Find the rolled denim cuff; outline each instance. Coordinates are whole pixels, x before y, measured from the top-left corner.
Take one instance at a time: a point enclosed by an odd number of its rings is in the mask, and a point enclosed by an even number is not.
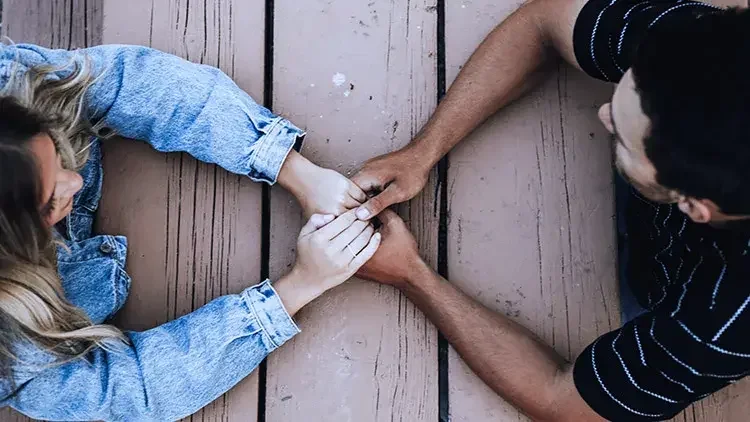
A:
[[[284,162],[292,149],[295,149],[298,153],[301,149],[305,133],[287,120],[279,117],[272,125],[268,132],[260,138],[254,146],[255,151],[250,160],[249,166],[252,170],[248,176],[254,181],[259,182],[265,182],[272,185],[276,183],[279,174]]]
[[[269,351],[276,349],[282,345],[301,331],[288,313],[274,288],[273,288],[269,279],[260,284],[249,288],[244,291],[242,295],[264,332],[269,343],[268,347]]]

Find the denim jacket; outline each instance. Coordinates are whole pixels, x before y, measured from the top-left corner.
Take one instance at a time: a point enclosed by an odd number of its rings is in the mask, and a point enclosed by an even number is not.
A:
[[[188,315],[145,332],[125,332],[131,344],[113,350],[95,349],[84,358],[60,365],[49,365],[52,361],[48,353],[30,346],[17,345],[18,362],[14,368],[14,382],[0,380],[0,405],[12,407],[33,418],[49,420],[175,420],[198,411],[251,373],[268,354],[299,332],[268,280],[237,295],[222,296]],[[87,111],[92,121],[100,121],[124,137],[144,140],[160,151],[184,151],[198,159],[266,183],[274,184],[284,159],[304,135],[298,128],[257,104],[217,68],[199,65],[144,47],[107,45],[84,50],[99,77],[86,96]],[[100,140],[92,140],[90,158],[81,172],[85,185],[75,197],[73,211],[57,229],[67,248],[58,248],[58,267],[67,299],[84,310],[96,324],[111,318],[125,303],[131,281],[125,270],[127,242],[123,236],[92,235],[92,223],[101,195],[102,177]],[[0,82],[4,84],[13,68],[23,72],[28,66],[43,64],[66,65],[76,53],[63,50],[50,50],[31,45],[0,48]]]

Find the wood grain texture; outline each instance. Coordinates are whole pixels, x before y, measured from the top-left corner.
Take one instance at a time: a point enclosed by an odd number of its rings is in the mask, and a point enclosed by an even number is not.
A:
[[[245,177],[229,174],[216,166],[198,162],[185,154],[160,154],[146,144],[129,140],[114,140],[107,143],[104,153],[105,179],[99,225],[100,230],[109,233],[124,233],[129,239],[128,270],[133,279],[130,298],[119,318],[119,325],[129,329],[147,329],[186,314],[221,295],[238,292],[259,281],[261,261],[261,187]],[[106,0],[104,7],[104,42],[147,45],[196,62],[219,67],[257,100],[263,97],[264,7],[263,1],[216,0],[122,1]],[[252,375],[229,393],[194,415],[190,419],[251,421],[257,418],[258,375]]]
[[[3,0],[2,5],[2,35],[10,38],[17,43],[32,43],[51,48],[83,48],[101,43],[102,7],[103,0]],[[8,408],[2,408],[0,412],[0,422],[16,422],[29,421],[30,419]]]
[[[28,42],[47,47],[68,49],[85,47],[101,44],[102,26],[102,10],[103,0],[3,0],[3,35],[10,37],[16,43]]]
[[[564,65],[538,89],[494,118],[451,154],[450,187],[449,265],[451,278],[480,301],[528,327],[565,357],[571,359],[600,334],[619,327],[619,308],[615,267],[616,259],[609,145],[606,134],[595,116],[598,106],[609,100],[613,88],[590,79]],[[473,1],[447,4],[447,78],[453,79],[468,56],[485,34],[518,6],[520,2]],[[477,378],[451,348],[450,371],[450,398],[452,421],[527,420],[519,412],[499,398]],[[688,408],[676,421],[745,421],[749,408],[742,394],[748,391],[747,381],[722,391]]]
[[[364,160],[395,149],[409,142],[428,117],[436,105],[436,30],[437,16],[433,0],[377,2],[276,0],[275,7],[274,109],[309,131],[303,153],[317,163],[350,176]],[[267,392],[267,421],[433,421],[437,419],[437,336],[434,328],[406,298],[393,289],[353,279],[302,310],[297,319],[304,332],[269,358]],[[272,193],[271,226],[271,275],[276,278],[288,270],[294,261],[294,242],[301,224],[299,208],[287,194],[275,188]],[[426,193],[402,209],[430,262],[436,263],[438,214],[434,177]],[[345,81],[338,86],[333,81],[336,74]]]
[[[531,328],[566,357],[573,357],[600,333],[618,326],[611,179],[607,138],[596,120],[596,107],[608,99],[611,90],[564,66],[535,92],[497,116],[451,154],[449,252],[450,277],[468,293]],[[434,109],[436,93],[436,18],[434,1],[349,2],[341,0],[307,2],[276,0],[274,91],[275,109],[309,131],[304,154],[318,163],[350,175],[364,160],[407,143]],[[237,291],[257,281],[260,271],[261,187],[180,154],[161,155],[142,142],[114,140],[105,146],[105,188],[97,229],[130,237],[128,268],[134,279],[130,299],[118,322],[129,329],[147,329],[191,311],[216,296]],[[269,359],[267,398],[267,421],[437,420],[437,342],[434,328],[412,304],[392,289],[355,280],[318,300],[298,316],[304,333]],[[264,0],[4,0],[3,33],[14,40],[59,48],[77,48],[106,42],[150,45],[198,62],[219,66],[257,99],[263,98]],[[446,2],[448,76],[450,81],[484,35],[519,4],[516,0]],[[450,402],[453,421],[525,420],[481,383],[451,349],[450,366]],[[299,208],[289,195],[275,187],[272,194],[271,277],[278,278],[294,263],[294,240],[301,223]],[[689,407],[675,422],[746,421],[750,384],[744,381]],[[434,174],[424,194],[399,209],[417,236],[424,256],[434,265],[437,257],[438,188]],[[254,421],[257,414],[257,375],[190,419]],[[27,421],[23,416],[3,408],[0,422]],[[340,88],[331,82],[336,72],[347,76]]]
[[[619,326],[616,268],[616,248],[610,143],[606,132],[597,119],[597,108],[611,96],[612,89],[566,67],[560,67],[542,86],[497,115],[450,154],[449,184],[450,212],[448,252],[450,279],[484,304],[529,328],[566,358],[574,357],[599,335]],[[446,51],[448,80],[452,81],[469,55],[488,32],[521,3],[489,1],[447,2],[446,25]],[[451,348],[449,364],[451,416],[453,421],[513,421],[527,419],[483,384]]]

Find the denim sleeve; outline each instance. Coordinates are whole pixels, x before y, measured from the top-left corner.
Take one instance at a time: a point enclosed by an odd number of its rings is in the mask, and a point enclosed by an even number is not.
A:
[[[217,68],[189,62],[178,57],[145,47],[116,45],[106,45],[81,50],[91,61],[98,79],[89,90],[85,100],[91,121],[100,121],[121,136],[146,141],[161,152],[185,152],[202,161],[218,165],[231,172],[248,176],[256,181],[275,183],[282,165],[292,148],[299,149],[304,133],[287,120],[275,115],[257,103],[225,74]],[[77,52],[64,50],[51,50],[24,44],[14,49],[17,60],[26,66],[37,64],[67,65]]]
[[[23,371],[16,371],[17,391],[2,402],[35,419],[72,421],[79,420],[165,421],[179,419],[193,413],[213,401],[251,373],[267,355],[299,332],[270,283],[266,281],[239,294],[221,297],[188,315],[148,331],[127,333],[132,345],[109,351],[98,347],[83,359],[38,371],[31,378]]]

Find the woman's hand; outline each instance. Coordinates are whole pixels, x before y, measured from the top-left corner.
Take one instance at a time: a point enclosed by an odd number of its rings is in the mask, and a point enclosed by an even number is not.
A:
[[[300,232],[297,245],[297,260],[292,271],[274,285],[289,313],[293,315],[302,307],[328,290],[341,284],[353,276],[377,251],[381,240],[381,235],[375,231],[371,224],[358,220],[352,210],[335,219],[333,215],[314,214]]]
[[[316,214],[331,214],[335,216],[341,215],[350,209],[360,206],[367,198],[364,192],[355,184],[347,178],[336,171],[320,167],[314,164],[295,151],[292,151],[283,165],[278,179],[279,183],[294,195],[302,207],[306,217]]]

